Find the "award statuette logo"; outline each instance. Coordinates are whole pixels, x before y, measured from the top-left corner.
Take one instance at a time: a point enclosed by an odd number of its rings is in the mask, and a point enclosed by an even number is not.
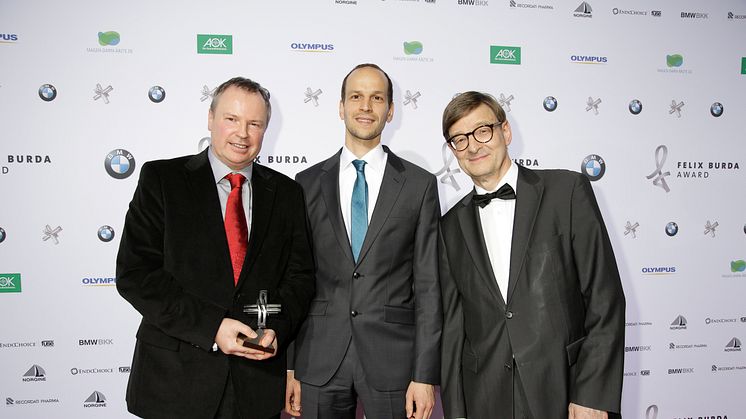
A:
[[[260,344],[262,338],[266,327],[266,321],[269,314],[279,314],[281,311],[281,304],[267,304],[267,290],[260,290],[256,305],[246,305],[243,311],[247,314],[257,314],[257,327],[256,331],[257,335],[255,338],[250,338],[243,334],[239,333],[238,338],[244,347],[260,350],[265,352],[274,353],[275,349],[272,347],[265,347]]]

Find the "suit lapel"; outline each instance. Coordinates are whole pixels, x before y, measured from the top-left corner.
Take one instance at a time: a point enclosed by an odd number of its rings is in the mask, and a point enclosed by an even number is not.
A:
[[[403,186],[406,180],[404,173],[404,167],[400,159],[384,145],[384,150],[388,154],[386,166],[381,185],[377,199],[360,253],[358,263],[363,260],[388,218],[390,213],[398,199]]]
[[[518,165],[519,171],[517,185],[517,193],[511,249],[509,282],[508,293],[508,301],[510,301],[523,265],[543,193],[543,184],[540,178],[536,174]]]
[[[473,260],[475,268],[484,281],[493,298],[497,301],[504,307],[505,303],[501,294],[498,288],[496,279],[489,258],[479,217],[477,206],[473,204],[472,198],[476,191],[472,191],[457,204],[462,206],[457,210],[457,214],[466,247]]]
[[[341,210],[339,195],[339,164],[341,151],[327,160],[322,169],[323,172],[320,178],[321,193],[328,215],[335,236],[342,251],[352,264],[354,260],[351,249]]]
[[[232,273],[230,257],[221,208],[213,173],[207,157],[208,149],[190,159],[185,166],[187,184],[193,197],[193,205],[199,208],[208,237],[206,241],[215,247],[214,253],[218,256],[220,265],[227,267],[228,271]],[[232,281],[225,281],[226,285],[232,285]]]
[[[265,170],[263,166],[254,163],[251,182],[252,190],[251,228],[248,246],[246,255],[239,280],[236,288],[240,287],[242,281],[246,278],[246,274],[251,271],[255,263],[268,229],[276,197],[276,186],[275,181],[270,173]]]

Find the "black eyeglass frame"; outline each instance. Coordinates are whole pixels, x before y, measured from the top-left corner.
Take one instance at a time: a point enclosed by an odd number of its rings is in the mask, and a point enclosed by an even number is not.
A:
[[[482,125],[467,133],[454,135],[446,140],[447,143],[452,150],[457,151],[462,151],[466,150],[469,146],[469,137],[473,137],[476,142],[484,144],[490,142],[494,136],[494,131],[496,126],[502,126],[505,121],[499,121],[494,123]],[[477,131],[488,126],[490,129],[490,136],[488,140],[482,141],[477,138],[475,134]],[[465,148],[457,149],[454,144],[454,140],[458,137],[466,136]]]

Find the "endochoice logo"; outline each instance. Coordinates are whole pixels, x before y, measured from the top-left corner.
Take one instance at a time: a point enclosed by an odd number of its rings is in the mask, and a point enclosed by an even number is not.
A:
[[[13,33],[0,33],[0,44],[15,44],[18,40],[18,35]]]
[[[0,274],[0,293],[19,293],[22,291],[21,286],[21,273],[8,273],[6,274]]]
[[[232,39],[232,35],[201,34],[197,34],[197,54],[232,54],[233,50]]]
[[[595,56],[575,55],[571,55],[570,59],[572,63],[583,64],[607,64],[609,58],[605,56]]]
[[[112,277],[85,277],[81,279],[81,286],[116,286],[116,278]]]
[[[504,64],[521,65],[521,47],[513,46],[499,46],[492,45],[490,48],[490,64]]]
[[[331,52],[335,49],[333,44],[305,43],[291,43],[291,49],[295,51],[302,52],[324,52],[326,53]]]

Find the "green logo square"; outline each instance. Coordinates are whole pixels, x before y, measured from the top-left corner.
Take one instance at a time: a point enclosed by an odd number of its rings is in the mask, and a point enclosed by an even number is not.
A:
[[[0,293],[21,292],[21,273],[10,273],[6,274],[0,274]]]
[[[504,64],[521,65],[521,47],[509,46],[498,46],[492,45],[490,48],[490,63],[495,64]]]
[[[233,50],[232,43],[232,35],[201,34],[197,34],[197,54],[232,54]]]
[[[746,74],[746,57],[742,57],[741,64],[741,74]]]

